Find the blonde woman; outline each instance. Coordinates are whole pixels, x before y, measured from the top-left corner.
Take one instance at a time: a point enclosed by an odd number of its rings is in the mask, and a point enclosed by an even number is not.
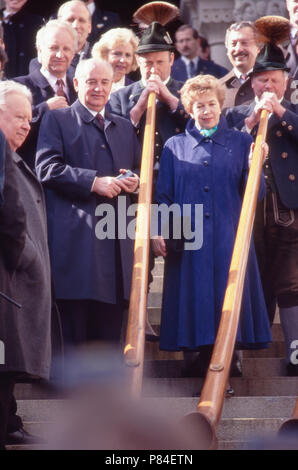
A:
[[[249,165],[249,157],[252,140],[250,135],[227,128],[225,120],[220,114],[226,92],[217,79],[209,75],[200,75],[187,81],[181,91],[181,99],[186,111],[193,119],[188,123],[185,133],[173,137],[167,141],[163,150],[156,188],[156,199],[159,204],[177,205],[183,215],[184,205],[190,206],[192,239],[186,234],[180,245],[177,240],[167,240],[162,237],[162,232],[153,242],[153,248],[156,255],[165,256],[165,274],[160,339],[160,349],[175,351],[179,350],[199,352],[204,361],[205,370],[208,365],[219,324],[229,268]],[[249,256],[246,279],[244,287],[242,309],[237,337],[237,346],[241,349],[254,349],[266,347],[271,340],[270,328],[254,249],[252,244]],[[264,180],[260,191],[264,193]]]
[[[112,92],[116,91],[121,88],[128,85],[133,82],[126,76],[132,71],[135,71],[138,67],[135,55],[139,41],[135,34],[130,29],[124,28],[113,28],[101,36],[101,38],[98,42],[94,44],[92,51],[92,57],[102,59],[107,61],[112,65],[114,72]]]

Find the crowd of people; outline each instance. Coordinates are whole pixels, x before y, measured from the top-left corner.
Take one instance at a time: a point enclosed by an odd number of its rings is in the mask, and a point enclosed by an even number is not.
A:
[[[240,320],[231,373],[241,375],[241,350],[265,348],[272,342],[271,329],[277,305],[286,344],[287,375],[298,375],[298,365],[293,362],[293,344],[298,338],[298,162],[296,152],[298,141],[298,106],[296,102],[298,1],[286,0],[292,28],[289,44],[282,48],[273,43],[260,43],[255,24],[248,21],[233,23],[226,32],[226,47],[231,71],[211,60],[209,43],[190,25],[180,25],[172,39],[164,26],[154,21],[138,32],[122,24],[118,14],[99,10],[92,0],[66,0],[46,23],[26,10],[26,0],[5,0],[0,29],[0,66],[2,74],[0,85],[0,342],[4,345],[5,357],[0,362],[0,449],[11,443],[38,443],[38,438],[27,433],[17,412],[14,388],[18,380],[52,380],[52,356],[87,343],[102,341],[120,346],[130,297],[134,243],[125,230],[134,220],[128,215],[130,206],[137,202],[142,148],[148,97],[153,90],[156,95],[156,116],[153,202],[171,207],[190,205],[190,231],[195,234],[198,205],[202,206],[202,244],[194,249],[187,249],[186,239],[173,240],[173,223],[167,239],[162,229],[152,238],[152,254],[165,258],[165,269],[160,338],[160,349],[184,352],[184,375],[205,376],[218,328],[240,211],[261,111],[266,108],[270,112],[267,142],[262,148],[264,162],[253,237],[249,253]],[[102,237],[109,227],[113,235]]]

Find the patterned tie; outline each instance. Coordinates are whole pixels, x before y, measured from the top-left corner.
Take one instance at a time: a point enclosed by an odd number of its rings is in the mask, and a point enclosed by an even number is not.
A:
[[[195,76],[196,74],[195,66],[195,62],[194,61],[190,61],[189,65],[190,77],[191,78]]]
[[[67,96],[64,91],[64,83],[62,79],[57,79],[57,81],[56,83],[58,88],[57,89],[56,95],[62,97],[64,97],[67,101],[68,103],[68,99]]]
[[[98,120],[101,130],[104,131],[104,119],[103,117],[99,112],[96,116],[96,117]]]

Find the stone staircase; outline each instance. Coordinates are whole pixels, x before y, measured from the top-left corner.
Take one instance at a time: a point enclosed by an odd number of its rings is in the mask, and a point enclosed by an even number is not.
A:
[[[293,411],[298,393],[298,377],[286,377],[283,337],[277,314],[272,331],[274,340],[269,349],[258,351],[244,351],[243,356],[243,378],[231,378],[231,384],[235,391],[235,397],[225,399],[221,421],[218,429],[219,449],[225,450],[254,448],[257,442],[264,436],[274,436],[284,420],[290,417]],[[195,411],[198,401],[198,396],[203,384],[203,378],[181,378],[182,358],[182,353],[171,353],[159,350],[159,344],[146,342],[143,395],[159,406],[165,401],[165,406],[170,407],[172,415],[178,418]],[[38,435],[46,435],[51,422],[63,407],[63,401],[56,398],[49,398],[48,394],[32,385],[20,384],[16,390],[16,396],[18,403],[18,412],[22,417],[28,431]],[[154,271],[154,280],[150,288],[148,299],[148,311],[151,324],[158,330],[160,321],[160,312],[163,278],[163,260],[157,258]],[[26,449],[37,449],[39,446],[27,446]],[[18,446],[11,446],[10,449],[18,449]]]

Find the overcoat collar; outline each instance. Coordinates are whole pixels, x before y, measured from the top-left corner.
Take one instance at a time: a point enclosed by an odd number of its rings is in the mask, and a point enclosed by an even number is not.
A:
[[[99,126],[98,122],[95,118],[88,110],[85,106],[84,107],[78,98],[73,104],[71,107],[75,110],[75,112],[79,114],[82,120],[86,123],[91,123],[93,120],[95,124]],[[105,124],[105,128],[111,123],[115,123],[113,115],[106,109],[105,110],[105,120],[107,121]]]
[[[209,138],[204,137],[198,130],[195,125],[195,123],[193,119],[188,122],[186,128],[186,133],[191,139],[193,143],[193,148],[199,145],[208,139],[220,145],[225,146],[226,144],[226,132],[225,132],[228,128],[225,117],[220,115],[220,118],[217,131]]]

